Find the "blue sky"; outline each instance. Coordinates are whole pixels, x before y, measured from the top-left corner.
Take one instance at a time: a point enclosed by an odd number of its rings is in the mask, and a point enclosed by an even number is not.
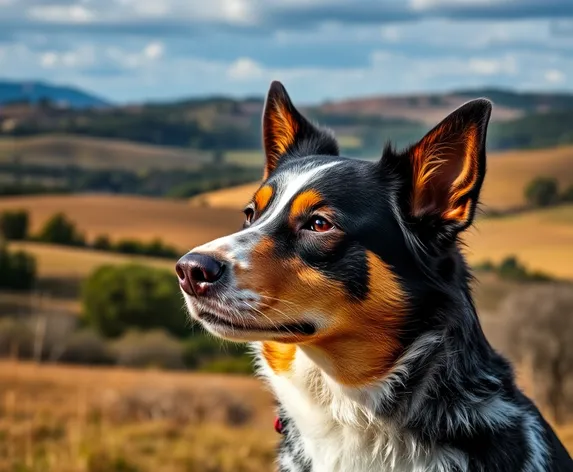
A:
[[[307,103],[355,96],[448,90],[467,87],[498,86],[527,90],[573,90],[573,0],[38,0],[0,0],[0,68],[2,79],[38,79],[81,87],[118,102],[171,99],[208,94],[221,94],[237,96],[262,95],[272,79],[282,80],[297,101]]]

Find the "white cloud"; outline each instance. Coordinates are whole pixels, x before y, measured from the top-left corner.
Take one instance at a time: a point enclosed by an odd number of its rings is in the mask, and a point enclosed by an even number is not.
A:
[[[143,55],[147,58],[151,60],[155,60],[161,58],[164,53],[164,45],[160,42],[156,41],[150,43],[145,47],[143,51]]]
[[[231,64],[228,68],[227,73],[228,77],[235,80],[246,80],[259,78],[263,76],[265,72],[262,66],[256,62],[249,58],[244,57],[238,59]]]
[[[33,6],[26,12],[29,18],[44,22],[71,23],[88,23],[94,21],[97,17],[95,12],[81,5],[47,5],[45,6]]]
[[[503,74],[504,75],[515,75],[518,71],[517,59],[511,55],[505,55],[504,57],[498,58],[471,58],[468,63],[469,72],[470,71],[479,75],[490,76]]]
[[[551,69],[546,71],[544,75],[545,79],[548,83],[555,84],[559,84],[564,83],[566,78],[565,74],[561,71],[556,69]]]

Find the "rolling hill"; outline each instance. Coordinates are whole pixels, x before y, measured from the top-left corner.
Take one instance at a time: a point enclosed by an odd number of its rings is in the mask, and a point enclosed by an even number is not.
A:
[[[97,138],[63,135],[51,135],[30,137],[0,138],[0,162],[13,162],[16,156],[21,164],[60,167],[73,165],[86,169],[122,169],[131,170],[155,168],[160,169],[193,169],[210,160],[210,154],[196,150],[142,144],[123,140]]]
[[[483,210],[503,210],[520,206],[524,204],[524,188],[533,179],[539,176],[555,177],[563,187],[573,185],[573,146],[533,150],[510,151],[501,153],[489,153],[488,158],[488,168],[482,194]],[[213,208],[223,208],[242,209],[257,188],[259,183],[253,183],[219,190],[203,194],[191,199],[191,204],[195,206],[209,206]]]
[[[37,103],[41,101],[48,101],[59,106],[74,108],[82,108],[105,107],[110,106],[110,102],[97,96],[74,87],[56,85],[38,81],[0,81],[0,104],[7,104],[16,102]]]
[[[31,214],[32,231],[37,231],[50,215],[60,211],[69,216],[87,236],[89,241],[102,234],[106,234],[113,240],[128,238],[149,241],[154,238],[160,238],[166,243],[175,246],[183,253],[196,246],[213,239],[237,231],[240,227],[243,216],[238,210],[202,207],[193,207],[183,202],[146,198],[97,195],[72,195],[68,196],[17,197],[0,199],[0,212],[6,209],[26,208]],[[573,205],[559,207],[522,213],[511,216],[492,218],[478,218],[475,227],[466,236],[468,258],[473,264],[489,259],[497,261],[509,255],[515,255],[531,269],[539,270],[565,278],[573,278]],[[115,255],[103,253],[45,246],[31,243],[22,243],[40,257],[40,264],[61,277],[80,276],[110,258],[116,259]]]

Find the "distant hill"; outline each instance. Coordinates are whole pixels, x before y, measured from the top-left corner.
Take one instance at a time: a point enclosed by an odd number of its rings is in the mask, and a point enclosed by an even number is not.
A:
[[[494,120],[500,122],[513,120],[524,116],[530,113],[543,113],[568,110],[573,110],[573,94],[561,93],[544,93],[522,92],[491,88],[462,90],[449,93],[431,94],[416,94],[397,96],[376,96],[337,101],[321,105],[316,107],[322,114],[333,115],[382,117],[388,119],[403,119],[421,122],[432,125],[436,123],[450,111],[471,99],[485,97],[493,101],[495,106]]]
[[[0,81],[0,105],[19,103],[31,103],[35,104],[43,101],[47,101],[59,106],[73,108],[97,108],[109,106],[109,102],[101,98],[89,93],[73,87],[53,85],[37,81]]]
[[[87,103],[103,105],[104,101],[78,90],[35,83],[14,85],[0,82],[0,104],[4,95],[14,98],[23,94],[31,100],[40,100],[43,90],[53,90],[52,96],[44,95],[49,101],[36,106],[24,105],[0,106],[0,135],[25,137],[43,134],[63,134],[116,139],[155,145],[189,148],[213,154],[219,162],[223,162],[230,151],[242,151],[241,156],[260,150],[263,98],[236,99],[222,96],[201,97],[171,102],[146,103],[92,108]],[[391,141],[396,147],[401,148],[420,138],[429,129],[457,107],[471,99],[484,96],[493,100],[495,105],[488,141],[489,149],[498,150],[548,147],[573,143],[573,137],[569,124],[573,119],[573,94],[520,92],[490,88],[439,93],[362,97],[301,107],[305,114],[318,123],[332,128],[340,139],[342,151],[346,155],[365,157],[378,154],[386,142]],[[67,100],[71,108],[54,106]],[[300,102],[293,96],[295,103]]]

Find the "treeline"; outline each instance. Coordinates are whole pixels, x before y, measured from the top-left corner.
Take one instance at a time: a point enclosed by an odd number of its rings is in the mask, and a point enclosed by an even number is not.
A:
[[[69,218],[64,213],[57,213],[47,220],[41,229],[35,234],[31,234],[29,230],[29,219],[28,212],[24,210],[4,211],[0,216],[0,238],[10,241],[18,241],[22,240],[77,247],[81,247],[124,254],[169,258],[177,258],[180,252],[175,248],[157,239],[147,242],[143,242],[133,239],[125,239],[112,242],[107,235],[101,235],[94,238],[91,242],[87,241],[85,236]]]
[[[540,271],[534,271],[530,270],[515,256],[512,255],[505,258],[497,264],[488,260],[474,266],[475,271],[494,273],[500,278],[504,280],[508,280],[518,282],[546,282],[555,281],[556,279],[550,275]]]
[[[525,197],[530,207],[546,207],[556,205],[562,203],[573,203],[573,184],[563,189],[560,189],[557,179],[550,177],[537,177],[528,184],[524,191]]]
[[[177,169],[150,169],[138,172],[125,169],[89,169],[74,165],[62,166],[52,166],[23,163],[16,161],[0,163],[0,175],[10,182],[0,188],[0,195],[14,195],[52,193],[97,192],[183,198],[194,196],[201,193],[257,180],[260,176],[260,169],[239,166],[231,164],[206,164],[195,170]]]
[[[102,110],[63,110],[46,104],[34,115],[15,123],[13,127],[5,128],[0,134],[16,136],[28,136],[50,133],[61,133],[106,138],[122,139],[149,144],[184,147],[216,152],[259,149],[261,141],[260,115],[263,101],[258,99],[238,100],[219,98],[157,105],[148,105]],[[570,125],[573,121],[573,110],[555,100],[549,112],[537,112],[534,106],[520,108],[528,114],[512,120],[492,123],[488,135],[488,148],[493,150],[508,149],[538,148],[573,143],[573,132]],[[364,144],[359,152],[378,153],[389,139],[399,148],[418,139],[428,130],[428,126],[413,120],[383,118],[356,114],[327,113],[319,108],[310,108],[305,112],[320,123],[361,139]],[[441,104],[442,97],[430,97],[430,103]]]

